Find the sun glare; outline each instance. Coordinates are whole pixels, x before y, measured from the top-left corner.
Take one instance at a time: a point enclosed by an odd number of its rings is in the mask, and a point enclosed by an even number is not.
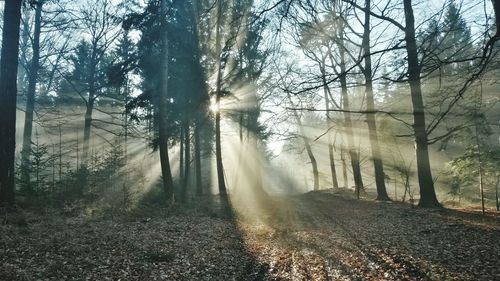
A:
[[[216,113],[219,109],[219,107],[215,99],[216,98],[212,98],[210,102],[209,110],[214,113]]]

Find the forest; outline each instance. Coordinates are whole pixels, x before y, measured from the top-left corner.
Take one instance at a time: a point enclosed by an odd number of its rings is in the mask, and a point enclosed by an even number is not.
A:
[[[500,0],[24,0],[0,1],[1,52],[0,57],[0,281],[23,280],[500,280],[500,28]]]

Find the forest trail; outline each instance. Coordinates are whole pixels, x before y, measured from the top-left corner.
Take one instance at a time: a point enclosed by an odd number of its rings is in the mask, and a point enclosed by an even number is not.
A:
[[[273,216],[269,219],[273,228],[262,226],[249,226],[243,227],[249,251],[255,255],[268,269],[266,279],[279,280],[500,280],[500,221],[493,217],[485,217],[475,214],[450,210],[424,210],[397,203],[386,203],[349,199],[325,193],[310,193],[305,195],[285,198],[280,198]]]

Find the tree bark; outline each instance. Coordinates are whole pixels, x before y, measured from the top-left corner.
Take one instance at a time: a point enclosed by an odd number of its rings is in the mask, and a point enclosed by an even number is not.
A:
[[[304,142],[305,147],[309,158],[311,163],[313,174],[313,178],[314,182],[313,189],[315,191],[319,190],[319,175],[316,158],[315,157],[308,139],[305,133],[301,119],[296,110],[292,110],[294,116],[296,120],[297,124],[299,128],[299,132]],[[292,103],[292,99],[291,98],[290,93],[287,93],[288,98],[291,103]]]
[[[330,90],[326,80],[325,63],[323,59],[320,66],[322,77],[323,87],[325,100],[326,118],[327,127],[328,133],[328,146],[329,154],[330,168],[332,180],[332,184],[333,188],[339,188],[336,170],[334,155],[334,149],[332,141],[332,136],[330,132],[333,123],[331,119],[329,109],[330,111]]]
[[[185,128],[184,123],[181,127],[180,134],[179,157],[179,183],[182,184],[184,180],[184,148],[185,132]]]
[[[196,125],[194,129],[194,148],[195,166],[196,192],[197,196],[202,196],[203,194],[202,176],[201,167],[201,146],[200,133],[200,129],[201,123],[199,115],[196,119]]]
[[[348,150],[351,161],[351,163],[356,191],[357,196],[359,199],[359,193],[364,187],[361,173],[359,157],[354,145],[354,141],[351,116],[349,112],[350,108],[349,101],[347,86],[346,69],[345,56],[345,52],[343,44],[343,28],[341,28],[338,45],[340,57],[340,77],[341,91],[344,113],[344,119],[346,130],[346,134]]]
[[[82,165],[86,167],[88,163],[90,147],[90,138],[92,122],[92,117],[94,106],[95,100],[97,96],[96,85],[97,59],[97,43],[94,42],[92,45],[92,53],[91,57],[90,68],[87,79],[88,87],[88,98],[86,102],[86,111],[84,117],[84,132],[83,137],[82,160]]]
[[[2,44],[0,59],[0,111],[2,114],[0,121],[0,206],[15,207],[15,141],[16,119],[17,79],[19,48],[19,38],[22,0],[11,0],[5,2],[4,6]]]
[[[238,129],[239,127],[239,144],[237,160],[237,164],[234,178],[233,185],[235,187],[235,191],[237,187],[238,188],[239,183],[239,179],[241,172],[241,167],[243,159],[243,152],[245,145],[244,147],[243,140],[244,120],[244,113],[242,110],[239,114]],[[249,132],[249,128],[247,123],[247,140],[248,142]]]
[[[384,201],[388,201],[390,200],[388,196],[385,184],[385,177],[378,138],[377,126],[374,113],[368,113],[366,117],[369,131],[369,136],[373,159],[377,194],[376,200]],[[371,7],[371,0],[365,0],[365,8],[366,6],[364,27],[363,40],[362,44],[364,56],[364,70],[366,95],[367,109],[368,112],[373,112],[375,109],[373,89],[373,79],[370,43],[370,35],[371,31],[370,22],[370,15],[369,11]]]
[[[89,91],[89,98],[86,104],[86,111],[84,117],[84,126],[83,141],[82,156],[82,160],[81,162],[83,166],[87,166],[88,162],[90,146],[90,137],[91,131],[92,115],[94,106],[95,96],[94,98],[95,95],[92,90],[90,93]]]
[[[36,85],[37,85],[40,56],[40,43],[41,21],[43,1],[38,1],[35,5],[35,22],[33,34],[32,49],[33,54],[30,67],[25,116],[23,136],[23,145],[21,155],[21,182],[30,186],[30,160],[32,136],[33,118],[35,103]]]
[[[478,124],[476,122],[475,129],[475,135],[477,147],[478,157],[478,163],[479,183],[479,187],[481,202],[481,208],[483,216],[485,213],[485,207],[484,188],[484,182],[483,177],[484,179],[483,170],[483,164],[481,155],[482,155],[481,143],[480,141],[478,128]]]
[[[26,57],[23,55],[28,53],[30,42],[31,44],[31,38],[30,34],[31,30],[30,22],[28,20],[24,21],[21,21],[19,50],[20,54],[19,55],[18,71],[17,80],[18,78],[17,84],[18,94],[24,95],[26,91],[26,86],[27,88],[26,82],[28,69],[29,67],[24,59],[20,59]],[[31,16],[31,10],[27,9],[21,12],[21,18],[25,17],[27,18]]]
[[[408,77],[410,88],[414,122],[414,129],[416,149],[416,156],[417,168],[420,192],[420,200],[418,205],[422,207],[438,207],[440,206],[435,193],[434,184],[431,171],[428,149],[428,137],[426,129],[426,125],[420,75],[421,67],[418,60],[418,52],[415,35],[414,15],[411,0],[404,0],[405,24],[406,22],[405,33],[406,48],[408,57]]]
[[[345,157],[345,150],[342,146],[340,150],[340,151],[342,166],[342,172],[343,182],[344,188],[348,188],[348,184],[347,169],[347,165]]]
[[[186,120],[184,126],[184,154],[185,152],[184,161],[185,164],[184,169],[184,177],[182,186],[181,198],[182,202],[186,203],[187,197],[187,192],[189,180],[190,161],[191,155],[190,146],[191,148],[190,139],[190,127],[189,120]]]
[[[497,172],[496,175],[495,193],[496,210],[499,211],[500,211],[499,191],[500,177],[500,172]]]
[[[163,186],[167,202],[173,201],[173,184],[168,148],[168,130],[167,109],[169,105],[168,90],[169,59],[168,40],[166,17],[167,11],[167,0],[162,0],[160,4],[160,18],[162,27],[161,44],[160,71],[159,94],[158,118],[159,132],[159,147]]]
[[[493,8],[494,9],[496,28],[496,32],[494,37],[500,37],[500,0],[492,0]]]
[[[268,196],[264,189],[264,186],[262,177],[263,153],[261,153],[261,149],[259,147],[259,124],[258,120],[260,108],[258,99],[257,92],[253,92],[252,95],[254,98],[252,99],[254,103],[247,112],[247,139],[250,143],[254,157],[255,161],[251,164],[253,169],[253,184],[252,189],[257,198],[259,202],[259,207],[263,208],[267,206],[266,204]],[[240,145],[243,145],[242,140],[243,140],[241,131],[240,136]],[[241,165],[241,161],[238,167],[240,169]]]
[[[221,136],[221,116],[220,107],[222,76],[222,64],[221,57],[222,53],[221,36],[222,14],[222,1],[220,0],[217,3],[216,45],[217,66],[216,90],[215,94],[216,96],[215,129],[216,159],[217,174],[219,193],[223,206],[224,211],[226,212],[230,211],[229,207],[229,203],[226,186],[224,174],[224,169],[222,159]]]

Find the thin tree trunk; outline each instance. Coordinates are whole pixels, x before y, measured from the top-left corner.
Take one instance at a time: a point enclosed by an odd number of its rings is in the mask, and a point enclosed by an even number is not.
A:
[[[92,117],[92,115],[94,106],[94,102],[95,100],[93,91],[89,93],[89,99],[87,102],[86,106],[86,110],[84,118],[84,129],[83,140],[82,157],[81,162],[83,166],[87,166],[88,158],[89,158],[90,140]]]
[[[336,170],[334,154],[334,145],[331,143],[328,144],[329,154],[330,166],[330,170],[332,177],[332,182],[333,188],[337,189],[339,187]]]
[[[185,164],[184,171],[183,188],[181,194],[181,200],[185,203],[187,199],[187,192],[189,180],[190,161],[190,154],[191,156],[190,147],[191,147],[190,140],[190,129],[189,120],[186,120],[184,126],[184,149],[185,155],[184,160]]]
[[[257,135],[255,133],[251,136],[250,137],[251,145],[255,154],[254,172],[253,185],[253,191],[257,196],[260,203],[264,203],[267,198],[267,193],[264,191],[262,177],[262,163],[260,149],[259,151],[258,139]],[[258,207],[262,207],[264,206],[260,206]]]
[[[196,117],[196,125],[194,129],[194,142],[195,166],[196,192],[197,196],[202,196],[203,194],[202,176],[201,165],[201,150],[200,129],[201,131],[200,125],[201,127],[200,117]]]
[[[367,119],[372,155],[374,165],[377,194],[376,200],[384,201],[388,201],[390,200],[388,196],[385,184],[385,177],[378,139],[376,122],[374,113],[367,113]],[[365,0],[365,8],[366,6],[364,27],[363,40],[362,44],[364,56],[364,73],[366,86],[367,112],[373,112],[375,108],[374,100],[372,75],[372,66],[370,44],[370,35],[371,31],[370,20],[370,15],[369,11],[371,8],[370,0]]]
[[[404,0],[405,23],[406,21],[405,34],[406,47],[408,58],[408,78],[410,87],[414,121],[414,129],[416,149],[416,156],[417,168],[420,191],[420,200],[418,205],[422,207],[439,207],[440,205],[436,196],[431,170],[428,149],[428,137],[426,129],[426,125],[420,75],[421,67],[418,60],[418,52],[415,35],[414,17],[411,0]]]
[[[343,180],[344,188],[348,188],[348,184],[347,169],[347,165],[345,157],[345,150],[342,146],[340,153],[341,153],[342,171]]]
[[[50,188],[50,193],[52,196],[55,189],[55,184],[56,166],[56,158],[54,157],[56,154],[55,144],[53,142],[52,147],[52,153],[53,157],[51,157],[50,162],[52,166],[52,180]]]
[[[158,106],[159,130],[159,143],[160,161],[161,165],[163,186],[167,202],[173,201],[173,182],[172,178],[168,148],[168,131],[167,108],[169,107],[168,90],[169,56],[167,26],[166,20],[167,10],[167,0],[161,0],[160,17],[162,28],[160,65],[159,102]]]
[[[220,107],[222,76],[222,63],[221,59],[222,53],[222,41],[221,37],[222,17],[222,1],[220,0],[217,3],[217,13],[216,36],[216,52],[218,63],[217,70],[216,89],[216,93],[215,131],[216,157],[217,174],[219,193],[223,205],[223,209],[226,213],[230,211],[224,174],[224,169],[222,159],[221,136],[221,118]]]
[[[485,208],[484,191],[483,170],[483,166],[481,154],[482,152],[478,129],[478,124],[476,124],[475,127],[475,134],[477,147],[478,157],[479,179],[479,187],[481,202],[481,207],[482,213],[484,216],[485,212]]]
[[[124,103],[124,107],[125,112],[123,120],[124,124],[123,123],[124,129],[124,158],[125,166],[128,167],[128,136],[129,132],[128,119],[127,105],[129,101],[129,79],[128,74],[126,74],[125,81]]]
[[[35,157],[35,169],[36,187],[36,191],[38,191],[40,187],[40,180],[41,160],[40,149],[39,136],[37,131],[36,134],[36,141],[35,146],[36,144],[36,148],[35,155],[36,153],[37,157]],[[31,192],[35,191],[33,190],[30,185],[30,192]]]
[[[58,172],[59,181],[63,180],[62,179],[62,135],[61,122],[60,120],[58,125],[59,137],[59,151],[58,155],[59,161],[59,174]],[[78,159],[78,156],[77,157]]]
[[[24,58],[26,53],[28,53],[29,47],[31,40],[30,32],[31,28],[29,20],[24,20],[26,21],[21,21],[20,36],[20,47],[19,45],[20,52],[19,56]],[[24,95],[26,90],[27,84],[26,86],[27,70],[28,66],[26,61],[20,59],[18,69],[17,82],[18,94]],[[26,9],[22,11],[21,18],[27,18],[27,19],[31,17],[31,9]]]
[[[485,213],[485,207],[484,190],[483,171],[483,169],[481,161],[481,156],[479,156],[479,185],[480,189],[481,205],[482,214],[484,215]],[[479,153],[481,153],[480,151],[479,149]]]
[[[326,80],[326,75],[324,66],[325,64],[324,59],[320,66],[322,77],[324,93],[325,100],[326,116],[328,135],[328,148],[329,152],[330,168],[332,180],[332,184],[333,188],[339,188],[338,182],[334,157],[334,150],[332,140],[332,136],[330,132],[333,123],[331,119],[329,109],[330,111],[330,99],[329,97],[331,93]]]
[[[0,121],[0,206],[15,207],[15,141],[16,119],[17,79],[19,48],[19,38],[22,0],[5,1],[4,8],[3,21],[2,44],[0,59],[0,111],[2,114]]]
[[[30,163],[32,131],[36,89],[38,75],[40,56],[40,43],[41,23],[42,9],[43,1],[37,1],[35,7],[35,22],[33,35],[32,48],[33,53],[29,73],[29,81],[28,86],[26,106],[23,139],[23,145],[21,155],[21,181],[29,185],[30,183]]]
[[[500,174],[498,171],[496,174],[495,195],[496,205],[496,210],[499,211],[500,211],[499,193],[500,178]]]
[[[262,171],[263,160],[261,151],[259,147],[259,135],[258,137],[259,129],[259,125],[258,121],[259,111],[260,110],[258,97],[256,92],[253,92],[254,102],[253,106],[247,111],[247,139],[250,143],[254,157],[255,161],[252,165],[254,170],[253,177],[253,186],[252,188],[254,193],[257,197],[259,203],[258,207],[262,209],[268,206],[266,203],[268,197],[265,191],[263,186]],[[242,144],[243,137],[241,131],[240,136],[240,143]],[[239,167],[241,167],[241,163],[240,161]],[[241,121],[243,124],[243,117]]]
[[[346,73],[345,52],[343,44],[343,32],[341,28],[338,45],[340,56],[340,79],[342,99],[343,103],[344,115],[344,119],[346,128],[346,132],[347,144],[352,168],[357,197],[359,198],[359,193],[364,187],[361,172],[359,159],[358,154],[354,145],[354,141],[351,116],[349,112],[350,108],[348,94]]]
[[[184,177],[184,150],[185,128],[186,127],[182,126],[180,132],[180,139],[179,158],[179,183],[183,183]]]
[[[82,160],[82,165],[86,167],[88,163],[89,158],[90,140],[92,121],[92,117],[94,106],[95,101],[97,97],[96,81],[97,63],[97,50],[98,48],[97,43],[94,42],[92,46],[92,52],[90,65],[89,74],[87,78],[88,87],[88,99],[86,102],[86,110],[84,118],[84,133],[83,137]]]
[[[80,161],[79,163],[80,158],[79,147],[79,133],[77,129],[76,136],[76,171],[78,171],[80,167]]]
[[[299,132],[304,142],[305,147],[312,166],[314,184],[313,189],[315,191],[319,190],[319,174],[316,159],[314,155],[308,139],[305,133],[301,119],[296,110],[292,110],[294,116],[296,120],[297,124],[299,128]],[[287,93],[288,98],[290,102],[291,103],[293,102],[289,93]]]
[[[244,123],[243,125],[244,119],[244,115],[243,111],[239,113],[239,120],[238,124],[239,128],[239,146],[238,150],[237,163],[233,185],[236,188],[234,189],[238,188],[239,181],[239,177],[242,169],[241,170],[242,165],[244,145],[243,142],[243,137]],[[249,136],[249,134],[248,125],[247,128],[247,141]]]

